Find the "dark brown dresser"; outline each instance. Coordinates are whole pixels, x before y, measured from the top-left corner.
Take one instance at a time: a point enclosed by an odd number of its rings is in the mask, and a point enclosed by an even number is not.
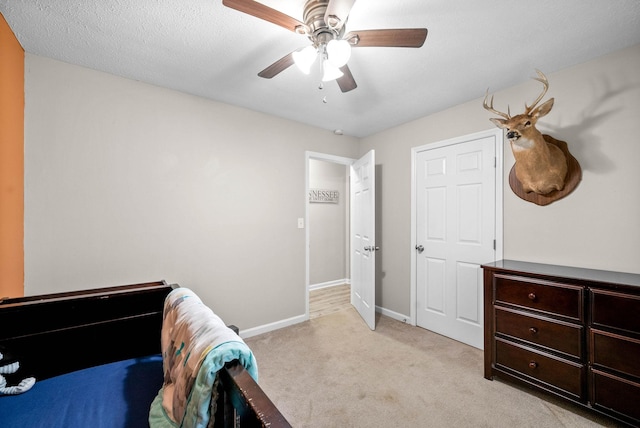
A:
[[[484,342],[485,378],[491,379],[495,376],[527,384],[567,399],[633,426],[640,426],[640,274],[634,274],[506,260],[483,264],[484,273],[485,337]]]

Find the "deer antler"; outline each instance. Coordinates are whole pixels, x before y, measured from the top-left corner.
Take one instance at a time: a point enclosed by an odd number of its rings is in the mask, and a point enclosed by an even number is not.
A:
[[[487,110],[496,114],[506,119],[510,119],[511,118],[509,105],[508,108],[508,113],[504,113],[496,110],[493,107],[493,100],[494,98],[492,94],[489,104],[487,104],[487,98],[489,94],[489,90],[487,89],[484,101],[483,102],[483,107]]]
[[[542,99],[546,93],[549,87],[548,81],[545,75],[541,71],[536,69],[536,71],[539,77],[533,77],[533,79],[538,81],[542,83],[544,87],[542,92],[530,107],[525,102],[525,114],[529,114]]]

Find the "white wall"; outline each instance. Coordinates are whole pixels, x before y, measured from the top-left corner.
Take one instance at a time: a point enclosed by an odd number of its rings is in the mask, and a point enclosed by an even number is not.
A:
[[[347,191],[347,169],[345,165],[324,161],[309,159],[309,185],[311,189],[335,190],[339,192],[339,199],[337,204],[331,203],[309,203],[309,234],[310,244],[309,281],[311,286],[328,282],[339,281],[347,279],[346,248],[348,241],[347,229],[348,201],[349,195]]]
[[[554,73],[546,73],[551,86],[545,98],[555,97],[554,109],[537,123],[540,130],[568,143],[570,150],[582,166],[583,178],[577,189],[566,198],[543,207],[521,200],[510,190],[507,177],[514,161],[509,146],[505,147],[504,208],[504,258],[599,269],[640,273],[640,143],[638,137],[640,111],[640,44],[593,61]],[[482,108],[483,97],[361,140],[360,154],[375,148],[379,191],[382,199],[377,216],[381,221],[378,243],[384,249],[378,282],[377,305],[399,313],[410,314],[410,222],[411,148],[493,128],[488,119],[493,115]],[[510,103],[512,113],[520,112],[525,101],[531,103],[539,93],[542,85],[531,80],[518,86],[495,92],[495,107],[503,112]],[[478,88],[478,93],[484,95],[485,88]]]
[[[352,157],[357,153],[358,140],[319,129],[48,59],[27,54],[25,72],[25,292],[30,295],[164,279],[194,289],[225,321],[244,329],[305,315],[305,231],[297,228],[297,218],[305,217],[305,150]]]

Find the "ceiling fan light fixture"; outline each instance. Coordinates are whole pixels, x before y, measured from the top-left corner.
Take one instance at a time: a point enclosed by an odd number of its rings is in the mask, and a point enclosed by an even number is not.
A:
[[[322,80],[323,82],[334,80],[338,78],[343,76],[344,74],[337,66],[327,59],[325,59],[322,64],[323,70],[323,75]]]
[[[293,52],[292,55],[294,62],[299,69],[305,74],[309,75],[312,66],[316,59],[317,55],[317,51],[314,46],[308,46],[300,50]]]
[[[334,39],[329,41],[326,47],[326,51],[329,59],[336,67],[341,67],[345,65],[348,61],[350,57],[351,53],[351,46],[349,42],[345,40],[340,40]]]

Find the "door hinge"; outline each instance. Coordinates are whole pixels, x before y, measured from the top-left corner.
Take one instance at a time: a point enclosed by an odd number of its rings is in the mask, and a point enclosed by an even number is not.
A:
[[[497,157],[494,157],[494,168],[497,168]]]
[[[493,243],[493,249],[496,250],[496,241],[494,238]]]

